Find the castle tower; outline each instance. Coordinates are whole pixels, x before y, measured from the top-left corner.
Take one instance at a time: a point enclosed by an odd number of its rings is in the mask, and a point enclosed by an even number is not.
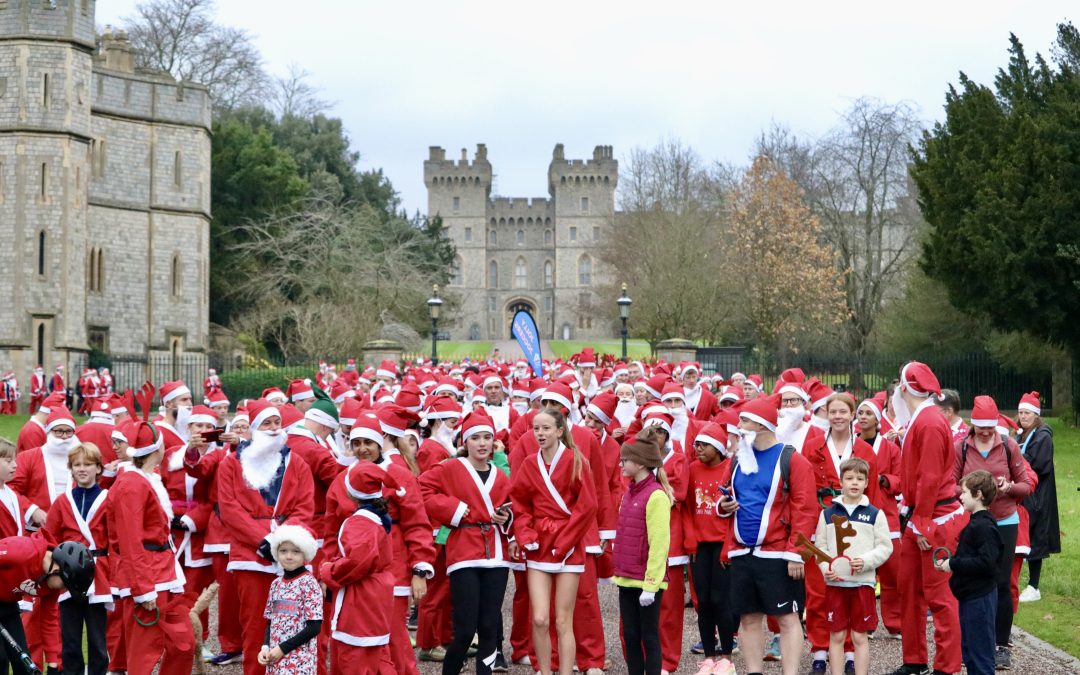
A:
[[[4,287],[13,290],[0,305],[0,345],[9,355],[7,366],[24,375],[34,363],[66,362],[70,371],[75,365],[70,359],[87,349],[83,271],[86,264],[86,198],[91,132],[92,53],[95,45],[93,0],[11,0],[0,4],[0,269],[7,278]]]

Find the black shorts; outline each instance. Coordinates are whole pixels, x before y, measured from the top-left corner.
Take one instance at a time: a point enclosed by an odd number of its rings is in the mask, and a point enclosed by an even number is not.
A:
[[[731,610],[737,615],[763,613],[769,615],[782,615],[794,612],[801,613],[804,608],[805,589],[803,579],[793,579],[788,572],[788,561],[780,558],[761,558],[748,553],[731,558],[730,595]]]

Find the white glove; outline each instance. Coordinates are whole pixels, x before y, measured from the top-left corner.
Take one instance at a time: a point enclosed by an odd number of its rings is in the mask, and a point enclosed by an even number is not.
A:
[[[640,606],[647,607],[653,604],[655,600],[655,592],[647,592],[643,591],[640,596],[639,601]]]

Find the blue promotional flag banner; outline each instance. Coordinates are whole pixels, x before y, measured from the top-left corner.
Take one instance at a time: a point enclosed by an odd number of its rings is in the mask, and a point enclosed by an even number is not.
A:
[[[512,322],[512,333],[522,350],[536,377],[544,377],[539,335],[535,321],[528,311],[520,310],[515,315]]]

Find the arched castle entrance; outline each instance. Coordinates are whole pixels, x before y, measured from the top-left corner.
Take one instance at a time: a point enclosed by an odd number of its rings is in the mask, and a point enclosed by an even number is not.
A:
[[[535,301],[530,298],[520,297],[511,299],[507,304],[504,324],[506,328],[505,331],[504,339],[514,339],[511,328],[514,316],[519,311],[524,310],[529,312],[538,323],[537,305]]]

